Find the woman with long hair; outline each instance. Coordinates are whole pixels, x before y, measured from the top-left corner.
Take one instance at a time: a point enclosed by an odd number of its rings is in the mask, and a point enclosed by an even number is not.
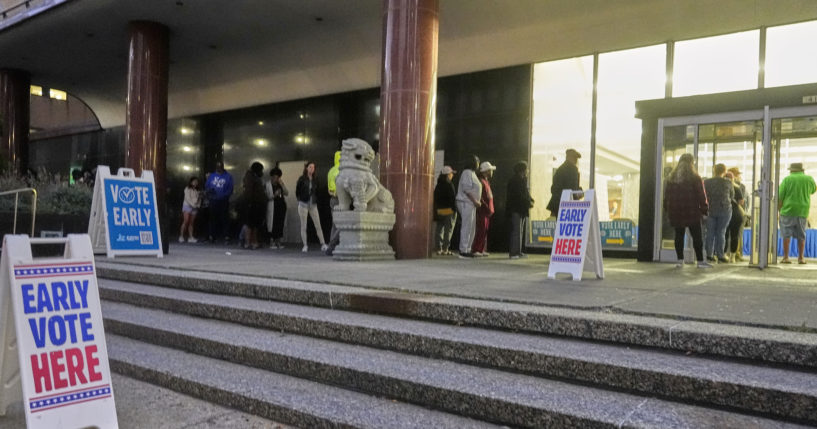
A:
[[[712,268],[710,264],[703,259],[702,217],[708,213],[708,204],[702,178],[697,173],[694,164],[694,157],[690,154],[683,154],[674,168],[667,178],[664,192],[663,207],[668,216],[670,223],[675,230],[675,249],[678,260],[676,267],[683,268],[685,232],[689,229],[699,268]]]
[[[300,221],[300,228],[302,243],[303,243],[302,252],[308,252],[307,231],[307,215],[312,218],[318,238],[321,244],[321,250],[325,252],[328,248],[324,238],[317,206],[317,195],[316,164],[310,161],[306,161],[303,172],[296,184],[296,196],[298,200],[298,210]]]
[[[183,212],[183,221],[181,227],[179,239],[180,243],[185,241],[185,230],[188,230],[188,242],[193,243],[197,242],[194,233],[194,226],[196,217],[201,204],[201,192],[199,188],[199,179],[196,177],[191,177],[187,185],[184,190],[184,198],[182,210]]]
[[[245,227],[244,244],[244,248],[256,249],[259,247],[257,235],[258,229],[262,224],[265,218],[267,201],[266,196],[261,178],[263,175],[263,165],[258,162],[254,162],[246,173],[243,179],[243,205],[244,203],[243,223]]]

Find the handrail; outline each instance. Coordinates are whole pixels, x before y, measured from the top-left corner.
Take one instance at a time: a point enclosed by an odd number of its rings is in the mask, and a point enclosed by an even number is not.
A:
[[[31,233],[30,237],[34,238],[35,226],[35,222],[37,203],[37,193],[36,189],[32,188],[22,188],[14,190],[0,192],[0,196],[11,195],[15,195],[14,213],[13,228],[13,234],[16,234],[17,218],[18,210],[19,194],[25,192],[32,192],[31,221]]]
[[[15,10],[24,6],[26,10],[30,8],[31,0],[26,0],[14,5],[13,5],[4,10],[0,11],[0,15],[4,19],[8,17],[9,16],[9,12],[11,12]]]

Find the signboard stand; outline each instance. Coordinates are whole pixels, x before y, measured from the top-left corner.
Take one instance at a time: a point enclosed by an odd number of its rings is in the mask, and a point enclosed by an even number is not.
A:
[[[584,271],[593,271],[599,279],[604,278],[603,263],[598,215],[595,191],[591,189],[583,192],[579,191],[564,190],[561,197],[548,272],[548,278],[554,279],[557,273],[569,273],[574,281],[580,281]],[[584,199],[574,200],[574,195]]]
[[[0,266],[0,315],[3,347],[0,351],[0,377],[4,382],[0,391],[0,412],[5,413],[9,404],[23,399],[27,428],[32,429],[118,428],[115,405],[92,248],[89,235],[71,234],[67,238],[51,239],[30,239],[24,235],[5,235]],[[31,244],[48,244],[65,243],[64,258],[32,258]]]
[[[152,171],[144,170],[141,178],[136,177],[132,169],[122,168],[118,170],[117,175],[111,175],[110,170],[107,166],[98,166],[95,184],[88,231],[95,254],[106,253],[109,258],[121,255],[154,255],[161,258],[163,254],[155,189]]]

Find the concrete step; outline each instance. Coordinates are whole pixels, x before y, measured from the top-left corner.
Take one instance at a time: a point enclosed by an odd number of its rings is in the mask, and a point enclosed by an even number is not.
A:
[[[710,427],[798,427],[791,424],[753,416],[689,405],[524,375],[325,340],[248,327],[240,325],[122,304],[106,303],[103,309],[108,332],[167,347],[174,347],[196,354],[355,390],[496,423],[522,427]]]
[[[306,428],[452,428],[496,428],[496,425],[343,389],[306,380],[142,342],[109,334],[107,340],[111,368],[118,373],[216,403],[274,420]]]
[[[159,268],[104,262],[98,262],[96,266],[100,278],[135,282],[225,295],[240,296],[328,308],[381,314],[496,329],[562,336],[704,354],[817,368],[817,334],[776,329],[627,314],[621,314],[556,307],[420,294],[388,289],[377,289],[178,269]]]
[[[231,297],[106,280],[102,282],[102,295],[110,300],[274,330],[465,363],[552,378],[571,380],[661,397],[773,415],[781,418],[817,423],[817,373],[786,369],[686,355],[682,353],[620,346],[572,339],[537,336],[403,319],[258,300],[240,297]],[[105,302],[106,318],[115,324],[123,323],[138,324],[136,319],[123,320],[109,314],[127,314],[129,307],[112,302]]]

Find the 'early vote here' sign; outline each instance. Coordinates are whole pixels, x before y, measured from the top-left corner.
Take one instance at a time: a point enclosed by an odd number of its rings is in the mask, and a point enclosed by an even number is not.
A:
[[[5,236],[4,252],[11,253],[2,265],[11,265],[7,272],[11,280],[9,288],[0,292],[11,295],[19,354],[20,375],[27,420],[29,428],[76,428],[94,425],[103,428],[116,427],[116,419],[103,325],[90,241],[86,235],[70,236],[68,245],[85,248],[83,254],[67,259],[31,259],[28,236]],[[19,248],[28,249],[27,255],[19,259],[14,253]]]
[[[556,273],[567,273],[572,275],[573,280],[581,280],[583,272],[587,269],[595,271],[597,278],[603,278],[603,266],[598,217],[595,195],[595,191],[591,189],[584,192],[567,190],[563,191],[557,213],[550,263],[548,269],[548,278],[555,278]],[[574,194],[582,200],[574,200]]]

